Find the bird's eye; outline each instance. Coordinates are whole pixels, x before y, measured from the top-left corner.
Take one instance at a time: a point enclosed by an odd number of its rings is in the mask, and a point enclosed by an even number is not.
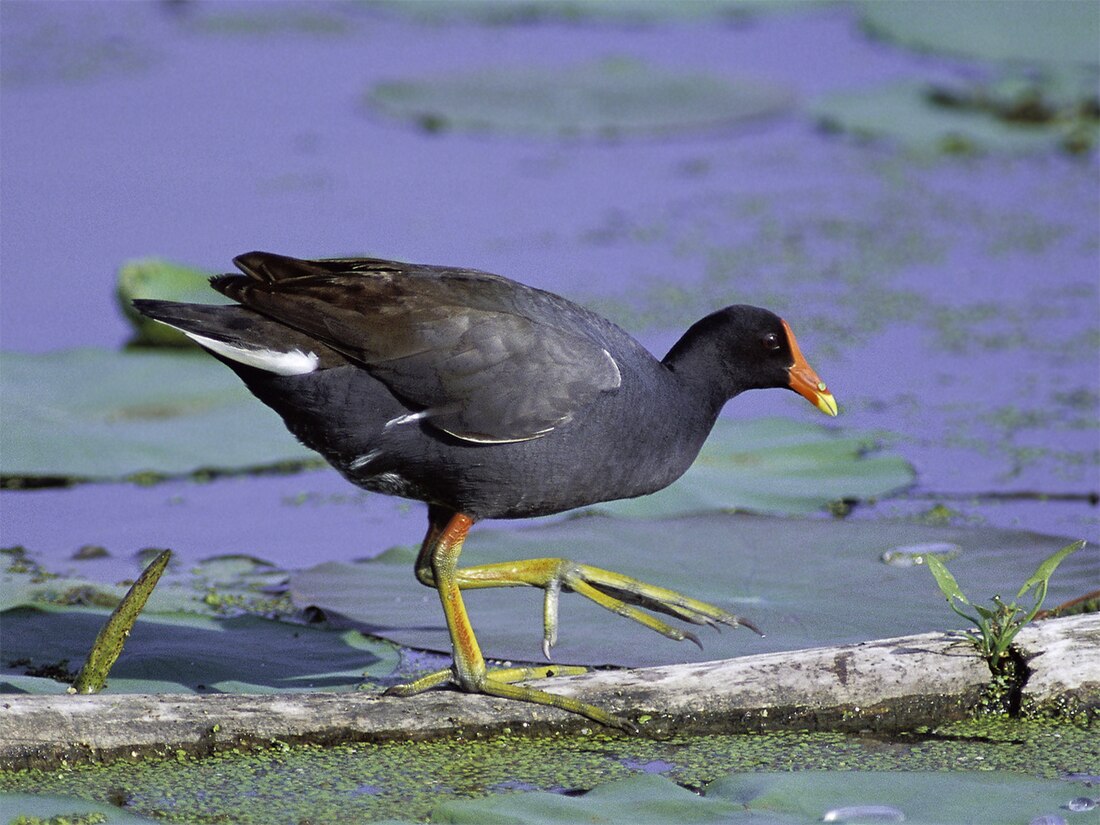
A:
[[[774,333],[769,333],[762,337],[762,341],[764,347],[770,350],[777,350],[781,348],[780,337]]]

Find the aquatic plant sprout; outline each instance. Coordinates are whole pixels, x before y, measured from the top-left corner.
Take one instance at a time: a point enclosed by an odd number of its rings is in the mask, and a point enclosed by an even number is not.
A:
[[[955,613],[977,626],[979,633],[965,632],[965,636],[975,644],[981,656],[987,660],[994,675],[1000,671],[1000,664],[1013,640],[1021,629],[1033,620],[1040,610],[1045,599],[1050,578],[1064,559],[1084,547],[1086,542],[1081,539],[1062,548],[1043,561],[1015,595],[1017,600],[1033,589],[1035,602],[1028,611],[1014,601],[1006,604],[997,594],[992,598],[993,608],[984,607],[971,602],[965,597],[955,579],[941,559],[931,553],[924,560],[951,608]],[[970,607],[976,615],[965,611],[960,604]]]
[[[171,551],[166,549],[159,553],[156,557],[144,570],[125,595],[99,633],[70,691],[74,693],[98,693],[104,688],[109,672],[122,652],[124,644],[147,601],[172,557]]]

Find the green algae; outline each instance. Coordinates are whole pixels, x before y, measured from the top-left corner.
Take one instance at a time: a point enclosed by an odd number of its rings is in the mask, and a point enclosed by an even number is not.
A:
[[[1046,779],[1093,771],[1100,762],[1100,738],[1088,723],[1055,723],[997,717],[929,728],[890,739],[831,733],[783,733],[763,735],[682,737],[659,741],[604,734],[534,738],[512,735],[489,738],[417,742],[362,743],[330,748],[280,746],[252,753],[230,752],[198,759],[181,755],[108,765],[0,773],[0,792],[68,795],[101,802],[122,803],[126,811],[170,822],[230,821],[236,823],[307,822],[317,825],[386,819],[421,820],[446,800],[474,799],[498,792],[547,791],[573,794],[638,774],[660,774],[685,787],[697,790],[734,772],[832,770],[891,770],[895,771],[1000,770]]]

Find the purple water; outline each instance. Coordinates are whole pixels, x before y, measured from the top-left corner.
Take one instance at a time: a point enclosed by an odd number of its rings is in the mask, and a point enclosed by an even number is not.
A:
[[[218,271],[237,253],[257,248],[304,256],[368,254],[484,268],[596,304],[662,352],[692,319],[727,302],[771,305],[791,321],[806,354],[842,402],[838,427],[890,432],[889,443],[916,465],[920,481],[911,495],[856,510],[856,518],[920,512],[942,502],[969,519],[1097,540],[1100,512],[1087,498],[1100,490],[1100,296],[1100,202],[1096,159],[1055,156],[922,160],[818,132],[801,108],[777,120],[698,136],[618,141],[560,141],[455,133],[431,134],[371,115],[362,99],[375,82],[498,66],[561,66],[624,55],[667,67],[786,84],[802,102],[832,91],[870,89],[891,81],[946,79],[968,70],[964,62],[915,54],[864,38],[849,7],[808,8],[732,24],[712,22],[645,26],[424,24],[349,4],[231,4],[35,3],[8,0],[1,6],[3,87],[0,99],[0,342],[7,351],[36,352],[86,346],[117,348],[129,335],[112,297],[114,273],[124,260],[153,254]],[[84,543],[105,544],[114,558],[82,569],[115,578],[142,546],[172,546],[186,562],[219,552],[248,552],[291,567],[363,556],[421,537],[421,506],[357,494],[331,472],[294,477],[173,483],[150,488],[107,485],[1,494],[3,545],[26,544],[42,561],[59,565]],[[816,420],[818,414],[790,393],[756,393],[731,403],[731,416],[778,415]],[[286,20],[313,14],[333,26],[275,25],[248,32],[213,25],[237,15]],[[1062,496],[1054,502],[1002,496],[1033,493]]]

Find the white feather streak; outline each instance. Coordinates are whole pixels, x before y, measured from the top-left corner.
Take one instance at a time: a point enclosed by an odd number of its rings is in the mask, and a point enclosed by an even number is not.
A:
[[[238,346],[187,331],[181,330],[190,338],[203,347],[233,361],[282,376],[304,375],[316,371],[320,359],[314,352],[307,353],[297,349],[286,352],[270,349],[250,348]]]

